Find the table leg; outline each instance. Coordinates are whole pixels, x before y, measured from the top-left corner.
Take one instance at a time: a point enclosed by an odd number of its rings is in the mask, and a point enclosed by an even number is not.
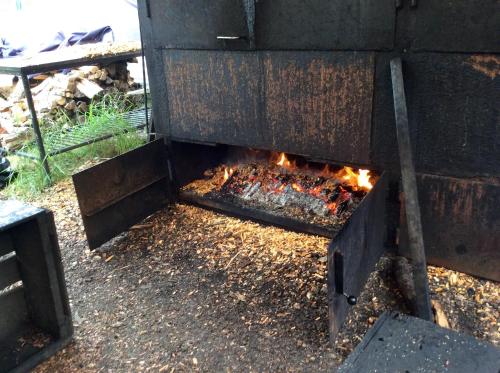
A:
[[[28,107],[31,114],[32,127],[33,127],[41,161],[48,177],[50,178],[50,171],[42,136],[41,133],[37,116],[29,84],[28,78],[24,72],[21,76],[22,80]]]

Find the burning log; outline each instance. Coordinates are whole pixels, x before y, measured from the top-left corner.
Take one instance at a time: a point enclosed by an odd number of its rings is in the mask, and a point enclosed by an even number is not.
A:
[[[183,189],[199,195],[203,195],[209,199],[230,201],[245,207],[260,209],[279,215],[305,220],[314,224],[329,226],[345,221],[360,202],[371,186],[369,171],[365,170],[354,171],[347,167],[333,172],[327,165],[321,170],[312,170],[307,163],[304,167],[297,167],[295,161],[291,161],[282,153],[278,155],[271,155],[270,160],[265,162],[253,160],[236,164],[230,167],[221,166],[205,172],[206,179],[193,182]]]

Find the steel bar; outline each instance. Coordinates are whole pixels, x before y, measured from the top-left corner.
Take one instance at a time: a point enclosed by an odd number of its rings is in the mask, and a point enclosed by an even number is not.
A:
[[[39,152],[40,159],[47,175],[50,180],[50,170],[44,146],[43,141],[42,135],[40,131],[39,124],[31,92],[27,75],[24,72],[21,76],[29,110],[31,114],[32,127],[34,131],[37,144]]]
[[[404,195],[406,217],[408,229],[408,234],[411,258],[413,262],[413,276],[416,293],[416,312],[418,317],[427,320],[432,320],[432,313],[429,294],[426,259],[423,236],[415,170],[413,160],[410,136],[402,67],[402,63],[400,58],[395,58],[390,61],[395,117],[398,145],[399,150],[402,180]]]
[[[307,233],[330,238],[334,237],[336,233],[331,230],[312,224],[304,222],[291,218],[276,216],[263,211],[250,208],[237,206],[228,202],[214,200],[198,196],[194,194],[186,192],[181,192],[179,196],[180,200],[201,207],[207,208],[216,211],[221,212],[234,217],[245,219],[269,225],[277,226],[282,228],[286,228],[293,231],[303,233]]]
[[[118,133],[110,133],[94,138],[72,145],[59,149],[56,150],[49,153],[49,156],[52,156],[67,152],[78,148],[81,147],[105,140],[109,138],[117,136],[119,134],[124,134],[130,132],[131,130],[126,129]],[[142,128],[146,125],[139,125],[141,126],[133,127],[133,130],[137,130]]]

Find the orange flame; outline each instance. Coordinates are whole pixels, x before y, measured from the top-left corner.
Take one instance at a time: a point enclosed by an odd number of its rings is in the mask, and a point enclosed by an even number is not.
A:
[[[370,191],[373,187],[372,183],[369,180],[370,176],[369,175],[370,171],[369,170],[359,169],[359,173],[357,177],[357,181],[358,185],[360,188],[364,188]]]
[[[349,182],[349,184],[356,186],[359,188],[367,190],[372,190],[373,186],[369,179],[370,179],[369,170],[359,169],[357,173],[353,171],[351,167],[344,167],[343,171],[345,172],[343,179]]]
[[[280,155],[279,159],[276,164],[279,166],[284,167],[290,167],[290,165],[291,165],[286,156],[285,153],[282,152]]]
[[[224,182],[228,180],[230,176],[234,173],[234,170],[231,168],[229,168],[225,167],[224,170],[224,179],[223,177]]]

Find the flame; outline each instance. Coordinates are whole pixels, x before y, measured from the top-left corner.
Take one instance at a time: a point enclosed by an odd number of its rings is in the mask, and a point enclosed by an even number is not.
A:
[[[292,187],[295,191],[299,192],[303,192],[304,190],[300,185],[296,183],[292,183]]]
[[[223,178],[224,182],[228,180],[230,176],[234,173],[234,170],[232,168],[224,167],[224,176]]]
[[[370,171],[369,170],[359,169],[359,174],[357,177],[357,181],[358,185],[360,188],[364,188],[368,190],[371,190],[373,187],[372,183],[369,180],[370,176],[369,175]]]
[[[287,158],[285,154],[285,153],[282,152],[280,155],[279,159],[276,164],[279,166],[284,167],[290,167],[290,162]]]
[[[348,167],[344,167],[342,171],[346,174],[343,177],[344,180],[348,181],[350,185],[356,186],[359,188],[367,190],[372,190],[373,186],[369,179],[370,179],[369,170],[359,169],[358,173],[354,172],[352,168]]]

